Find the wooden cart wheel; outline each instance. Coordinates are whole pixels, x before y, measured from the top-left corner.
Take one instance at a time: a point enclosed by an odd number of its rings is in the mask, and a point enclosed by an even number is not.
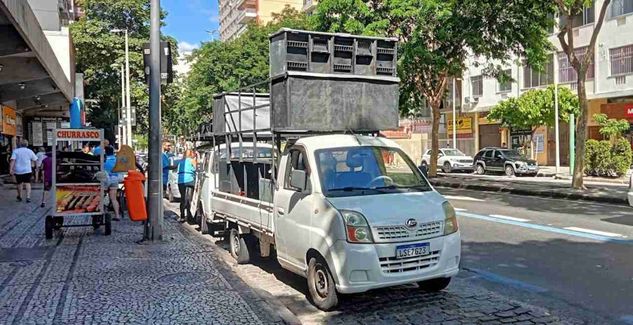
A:
[[[52,216],[48,215],[47,215],[45,219],[45,235],[46,239],[52,239],[53,237],[53,220]]]
[[[105,223],[104,221],[105,229],[105,233],[104,231],[105,236],[107,236],[111,235],[111,218],[110,214],[106,214],[105,217]]]
[[[93,215],[92,218],[92,224],[93,228],[95,231],[99,229],[101,224],[102,224],[102,216]]]

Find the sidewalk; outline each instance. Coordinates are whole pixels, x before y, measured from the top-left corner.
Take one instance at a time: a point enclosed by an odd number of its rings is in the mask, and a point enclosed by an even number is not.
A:
[[[173,214],[166,216],[164,226],[165,240],[158,244],[137,244],[142,236],[142,225],[128,221],[114,222],[112,235],[107,237],[100,231],[95,233],[91,227],[65,228],[51,240],[44,239],[44,217],[51,208],[39,208],[40,190],[34,190],[32,204],[15,202],[15,185],[0,184],[0,324],[185,324],[202,323],[225,324],[280,324],[284,323],[269,304],[236,276],[223,262],[218,261],[214,250],[219,248],[200,241],[174,219]],[[88,221],[75,219],[75,223]]]
[[[569,167],[561,166],[557,175],[555,166],[539,166],[539,171],[537,175],[538,178],[544,177],[545,178],[552,178],[558,177],[563,180],[567,180],[571,181],[571,175]],[[629,176],[632,171],[630,169],[625,175],[619,178],[596,177],[592,176],[585,176],[584,179],[586,183],[616,184],[624,185],[628,185],[629,180]]]
[[[434,186],[486,191],[499,192],[522,195],[535,196],[575,200],[584,200],[598,202],[628,205],[627,196],[628,186],[616,184],[597,183],[589,181],[585,181],[586,191],[572,189],[570,186],[571,182],[567,180],[560,180],[540,178],[520,177],[510,177],[499,175],[450,174],[450,175],[443,174],[435,178],[429,180]]]

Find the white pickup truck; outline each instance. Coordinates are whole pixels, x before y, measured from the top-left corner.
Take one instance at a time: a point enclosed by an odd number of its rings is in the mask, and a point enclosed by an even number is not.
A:
[[[458,272],[460,262],[461,242],[455,210],[448,201],[431,186],[411,160],[394,142],[380,137],[353,135],[319,135],[288,142],[277,164],[273,162],[272,146],[252,143],[241,144],[260,158],[253,161],[245,158],[231,159],[226,153],[226,147],[216,146],[218,153],[207,154],[200,204],[211,231],[222,231],[228,236],[231,254],[241,263],[247,263],[253,255],[269,256],[273,247],[281,266],[306,278],[312,303],[322,310],[329,310],[338,304],[338,294],[358,293],[373,289],[417,282],[422,290],[435,291],[444,289]]]

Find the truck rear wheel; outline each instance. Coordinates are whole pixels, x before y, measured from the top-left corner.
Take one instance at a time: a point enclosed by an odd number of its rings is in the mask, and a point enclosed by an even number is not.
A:
[[[229,249],[231,254],[236,260],[238,264],[245,264],[249,263],[250,259],[249,248],[248,250],[247,240],[244,236],[240,236],[238,229],[232,228],[229,233]]]
[[[312,257],[309,262],[308,267],[307,282],[312,302],[318,308],[324,311],[330,310],[338,305],[338,298],[333,277],[326,262],[321,258]]]

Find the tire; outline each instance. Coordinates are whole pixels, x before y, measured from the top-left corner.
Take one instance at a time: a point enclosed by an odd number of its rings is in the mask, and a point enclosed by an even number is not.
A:
[[[448,161],[444,163],[442,169],[443,172],[449,174],[447,173],[451,173],[452,169],[451,164],[450,166],[450,161],[449,163]]]
[[[475,169],[475,173],[479,175],[484,175],[485,173],[485,169],[483,165],[481,164],[477,164]]]
[[[421,290],[428,292],[437,292],[442,290],[446,288],[449,284],[451,280],[450,276],[449,278],[438,278],[424,281],[418,282],[418,284]]]
[[[48,239],[52,239],[53,237],[53,221],[52,216],[48,215],[47,215],[45,219],[45,238]]]
[[[248,247],[247,242],[244,236],[240,236],[238,230],[232,227],[229,232],[229,249],[231,254],[236,260],[238,264],[247,264],[250,260],[250,256]]]
[[[104,235],[107,236],[111,235],[112,228],[111,227],[111,216],[110,214],[106,214],[105,216],[105,220],[104,224],[105,226]]]
[[[328,266],[326,262],[321,258],[312,257],[308,263],[307,282],[312,303],[321,310],[326,311],[330,310],[338,305],[338,297],[334,281]]]
[[[506,165],[505,170],[505,175],[508,176],[513,176],[515,175],[515,171],[513,166],[509,165]]]
[[[92,226],[95,231],[100,228],[101,224],[101,216],[93,215],[92,218]]]

